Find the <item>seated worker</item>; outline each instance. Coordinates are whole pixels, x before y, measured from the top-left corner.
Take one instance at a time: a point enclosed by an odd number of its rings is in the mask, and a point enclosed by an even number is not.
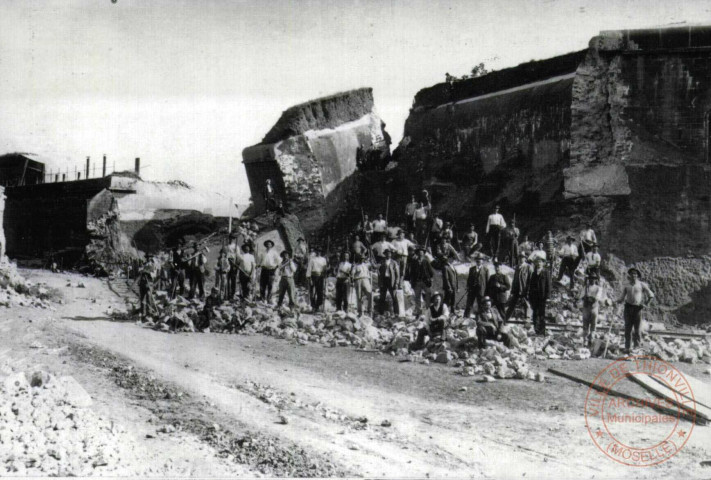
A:
[[[432,296],[428,319],[423,327],[419,329],[417,338],[410,348],[412,350],[421,350],[426,346],[425,338],[429,337],[428,342],[438,338],[442,339],[446,326],[446,322],[449,316],[449,310],[447,306],[443,301],[443,295],[439,292],[435,292]]]
[[[477,322],[476,333],[478,341],[478,345],[480,349],[486,348],[486,339],[502,341],[506,347],[511,347],[511,340],[508,334],[501,332],[501,328],[503,324],[503,320],[498,310],[492,307],[492,301],[490,297],[486,296],[482,302],[482,308],[477,317]]]
[[[199,314],[197,323],[195,325],[196,330],[203,331],[209,328],[212,320],[218,317],[219,314],[214,310],[221,305],[221,300],[218,288],[214,287],[211,290],[210,295],[205,299],[204,308]]]

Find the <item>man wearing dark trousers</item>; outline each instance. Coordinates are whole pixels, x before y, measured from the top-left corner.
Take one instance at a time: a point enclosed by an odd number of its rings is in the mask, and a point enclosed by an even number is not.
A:
[[[551,278],[550,273],[546,268],[544,259],[537,257],[535,260],[535,268],[531,275],[528,292],[528,299],[533,312],[532,318],[536,335],[547,335],[545,319],[546,304],[551,292]]]
[[[467,300],[464,314],[464,318],[469,318],[473,306],[476,301],[478,309],[481,307],[481,300],[484,296],[489,276],[488,269],[483,264],[483,256],[478,252],[475,257],[475,265],[470,268],[467,283]]]
[[[530,319],[531,313],[531,309],[527,297],[532,268],[528,261],[526,253],[522,252],[519,255],[519,263],[514,273],[514,277],[511,292],[511,298],[504,318],[507,322],[512,316],[520,300],[524,300],[526,315],[526,320]]]
[[[266,249],[262,254],[260,258],[259,265],[261,267],[260,278],[260,299],[268,304],[271,302],[273,284],[276,270],[282,262],[280,256],[274,249],[274,242],[270,240],[266,240],[263,244]]]
[[[328,267],[328,260],[322,255],[322,251],[319,246],[315,246],[314,249],[315,254],[309,259],[307,270],[307,275],[310,280],[311,286],[311,290],[310,294],[311,300],[311,305],[314,312],[318,311],[324,304],[324,295],[325,283]]]
[[[503,324],[503,320],[498,310],[492,307],[492,299],[487,296],[482,299],[482,305],[481,310],[478,315],[476,331],[479,349],[486,348],[486,339],[502,341],[506,347],[511,347],[511,339],[508,334],[501,331]]]
[[[442,282],[444,294],[443,302],[453,311],[455,306],[455,296],[458,289],[458,279],[456,271],[449,261],[448,257],[445,256],[440,258],[442,265]]]
[[[379,285],[380,289],[379,310],[380,315],[384,314],[386,306],[386,297],[389,292],[393,303],[393,308],[395,315],[399,315],[399,309],[395,294],[395,290],[399,284],[399,269],[397,263],[392,258],[392,254],[390,249],[386,249],[384,252],[385,256],[379,267]]]
[[[508,277],[508,276],[503,273],[501,264],[497,261],[495,263],[495,274],[490,277],[487,283],[486,293],[491,299],[495,308],[496,308],[502,318],[504,318],[506,306],[511,288],[511,282]]]
[[[641,273],[635,268],[628,269],[628,282],[623,287],[618,303],[624,303],[625,352],[629,354],[631,341],[633,341],[634,348],[638,347],[641,341],[639,330],[641,322],[641,313],[643,308],[649,305],[654,298],[654,295],[647,283],[641,281]]]

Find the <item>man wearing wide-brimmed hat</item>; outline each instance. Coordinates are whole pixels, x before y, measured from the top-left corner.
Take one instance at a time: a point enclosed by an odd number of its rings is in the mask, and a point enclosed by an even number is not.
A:
[[[281,307],[285,294],[288,293],[289,307],[292,308],[295,306],[296,296],[296,286],[294,280],[295,275],[297,271],[297,266],[295,262],[291,260],[289,252],[285,250],[281,252],[282,262],[278,268],[280,276],[278,295],[277,308]]]
[[[272,287],[276,270],[279,266],[281,262],[280,256],[273,248],[275,244],[272,240],[267,239],[262,243],[267,250],[261,254],[259,262],[259,267],[261,267],[260,280],[260,294],[261,300],[267,303],[271,303]]]
[[[625,341],[625,349],[626,353],[630,353],[630,344],[632,339],[634,348],[638,347],[641,341],[639,331],[641,320],[641,312],[644,307],[649,305],[654,298],[654,295],[647,283],[641,281],[641,272],[636,268],[633,267],[628,270],[628,282],[624,284],[618,303],[624,303]]]

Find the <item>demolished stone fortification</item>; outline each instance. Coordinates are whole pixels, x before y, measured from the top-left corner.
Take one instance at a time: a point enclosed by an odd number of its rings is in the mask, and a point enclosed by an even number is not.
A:
[[[435,210],[452,219],[461,234],[473,220],[481,236],[489,212],[498,203],[508,221],[516,214],[517,226],[534,241],[540,240],[548,229],[576,236],[589,220],[594,224],[603,257],[613,255],[629,266],[636,265],[659,293],[659,303],[650,314],[656,319],[706,322],[710,311],[704,301],[696,308],[689,308],[691,298],[701,297],[711,280],[707,256],[711,251],[711,209],[708,202],[709,176],[706,112],[711,108],[709,27],[680,27],[663,29],[601,32],[584,51],[520,65],[476,78],[435,85],[418,92],[405,126],[404,138],[393,154],[395,168],[360,175],[360,190],[351,203],[351,226],[358,222],[361,208],[372,214],[383,212],[387,200],[393,222],[401,222],[405,204],[423,189],[428,189]]]
[[[356,172],[358,151],[376,152],[378,156],[389,157],[390,138],[384,129],[384,124],[375,112],[372,89],[364,88],[329,96],[289,108],[265,137],[261,143],[247,148],[243,152],[243,160],[249,181],[254,207],[253,216],[265,212],[264,187],[267,179],[271,179],[279,197],[290,212],[298,215],[306,233],[313,233],[337,213],[350,189],[351,176]]]

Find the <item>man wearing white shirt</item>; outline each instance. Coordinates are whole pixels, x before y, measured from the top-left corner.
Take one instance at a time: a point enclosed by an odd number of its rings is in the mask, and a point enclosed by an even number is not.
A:
[[[372,251],[375,257],[376,263],[380,264],[385,257],[385,250],[395,250],[392,244],[384,239],[382,239],[372,245]]]
[[[256,267],[255,259],[252,253],[252,248],[250,244],[246,243],[242,245],[242,253],[237,252],[236,261],[241,289],[241,296],[243,300],[250,298],[251,294],[251,285],[254,278]]]
[[[353,267],[350,261],[350,256],[349,252],[342,252],[341,260],[338,265],[336,273],[336,310],[348,311],[348,298],[350,283]]]
[[[266,249],[266,251],[261,254],[259,262],[259,267],[261,267],[260,282],[260,294],[261,300],[267,303],[271,303],[272,291],[272,286],[276,270],[279,266],[281,262],[280,256],[274,249],[274,242],[270,240],[266,240],[263,244]]]
[[[593,243],[590,248],[592,249],[585,254],[586,266],[586,275],[596,275],[599,277],[600,273],[601,261],[601,256],[598,251],[598,247],[597,243]]]
[[[296,292],[296,287],[294,281],[294,276],[297,270],[297,266],[295,262],[291,260],[289,252],[285,250],[281,252],[282,262],[278,269],[281,275],[279,285],[277,308],[280,308],[286,293],[288,293],[289,301],[289,307],[292,308],[295,306]]]
[[[400,289],[402,286],[402,281],[406,273],[407,269],[409,251],[410,247],[414,248],[416,244],[405,238],[403,230],[398,230],[397,237],[391,244],[394,255],[395,253],[395,258],[398,263],[400,271]]]
[[[566,244],[560,249],[561,263],[559,272],[557,282],[561,281],[563,275],[567,275],[570,279],[570,288],[573,288],[575,280],[575,268],[579,254],[578,249],[574,242],[574,238],[572,236],[568,236],[566,240]]]
[[[416,238],[419,243],[424,244],[427,234],[428,208],[422,203],[418,203],[418,206],[415,211],[413,215],[414,223],[415,224]]]
[[[328,267],[328,262],[326,258],[322,256],[321,247],[314,247],[315,255],[310,258],[307,270],[307,275],[311,281],[311,305],[315,313],[324,303],[324,292],[325,280]]]
[[[486,233],[489,239],[490,251],[492,256],[496,256],[500,247],[501,233],[504,228],[506,228],[506,223],[502,215],[499,212],[501,208],[497,205],[494,209],[494,211],[488,218],[486,228]]]
[[[382,214],[379,214],[377,219],[373,223],[373,231],[375,234],[376,239],[381,238],[386,240],[387,226],[387,221],[384,219]]]

